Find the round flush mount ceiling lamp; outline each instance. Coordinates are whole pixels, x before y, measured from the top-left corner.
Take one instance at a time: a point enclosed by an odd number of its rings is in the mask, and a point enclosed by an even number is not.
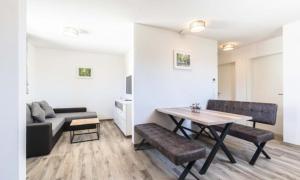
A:
[[[233,50],[237,47],[238,43],[234,42],[228,42],[226,43],[225,43],[221,45],[220,44],[220,48],[224,51],[228,51]]]
[[[71,37],[78,37],[80,33],[80,30],[76,28],[72,27],[65,27],[63,31],[63,35]]]
[[[196,21],[192,21],[189,26],[190,32],[200,32],[205,30],[206,25],[205,21],[201,20],[194,20]]]

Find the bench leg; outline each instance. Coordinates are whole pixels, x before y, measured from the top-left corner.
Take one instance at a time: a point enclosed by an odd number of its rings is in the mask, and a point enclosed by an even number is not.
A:
[[[257,146],[257,149],[249,163],[249,164],[254,165],[260,154],[263,150],[264,146],[265,146],[266,142],[265,142],[261,143],[261,144]]]
[[[271,158],[263,149],[262,152],[267,159],[271,159]]]
[[[141,139],[143,140],[135,147],[135,151],[141,150],[141,148],[145,143],[145,139]]]
[[[187,175],[188,174],[195,163],[197,161],[191,161],[191,163],[190,161],[186,167],[185,167],[184,171],[183,171],[178,179],[179,180],[184,180]]]
[[[267,153],[267,151],[266,153],[263,149],[262,152],[267,159],[271,159],[271,158]],[[255,143],[253,143],[257,146],[255,147],[259,147],[259,144]]]

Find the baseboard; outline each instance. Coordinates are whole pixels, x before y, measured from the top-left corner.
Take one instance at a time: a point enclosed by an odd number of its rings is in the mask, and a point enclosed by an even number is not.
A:
[[[123,136],[123,137],[127,138],[131,138],[133,136],[131,135],[126,136],[118,126],[113,120],[113,124],[116,126]]]
[[[100,121],[113,121],[113,119],[111,118],[99,118]]]
[[[300,148],[300,145],[297,145],[286,142],[282,142],[282,144],[292,147],[296,148]]]
[[[274,135],[275,140],[282,141],[283,141],[283,135],[277,134]]]

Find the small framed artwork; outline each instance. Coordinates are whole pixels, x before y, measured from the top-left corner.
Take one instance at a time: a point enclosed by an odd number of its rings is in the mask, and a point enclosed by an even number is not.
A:
[[[93,73],[92,68],[88,67],[78,67],[77,70],[77,76],[78,78],[89,79],[93,77]]]
[[[191,69],[191,52],[187,51],[179,50],[174,50],[174,68],[177,69]]]

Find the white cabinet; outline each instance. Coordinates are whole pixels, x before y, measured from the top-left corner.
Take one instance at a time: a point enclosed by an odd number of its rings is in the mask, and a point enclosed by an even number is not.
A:
[[[130,101],[121,100],[117,100],[115,101],[114,114],[114,121],[115,123],[119,128],[125,136],[130,136],[132,133],[132,102]]]

